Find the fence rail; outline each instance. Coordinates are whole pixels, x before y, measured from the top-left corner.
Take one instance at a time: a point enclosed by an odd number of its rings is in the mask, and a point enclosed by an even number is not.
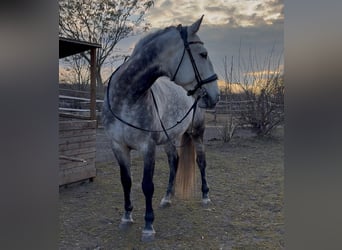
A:
[[[60,94],[59,97],[60,103],[59,108],[60,112],[66,115],[65,111],[70,114],[81,115],[88,114],[90,111],[89,107],[90,103],[90,99],[86,97],[80,97],[80,94],[87,94],[87,91],[82,91],[66,89],[59,89],[63,92],[68,91],[73,95]],[[220,114],[239,115],[243,113],[251,110],[251,107],[255,107],[256,103],[256,100],[232,100],[228,101],[219,101],[214,109],[207,109],[206,112],[213,115]],[[96,99],[96,113],[99,115],[101,111],[101,108],[103,101],[102,99]],[[281,108],[284,106],[281,104],[272,102],[264,102],[263,105],[273,106],[277,108]]]
[[[90,100],[88,91],[83,91],[67,89],[60,88],[59,91],[60,92],[59,97],[59,116],[63,118],[70,118],[85,119],[90,119]],[[96,113],[98,118],[100,113],[103,100],[99,99],[96,99]]]
[[[246,112],[250,111],[253,106],[254,108],[257,102],[258,101],[252,100],[238,100],[234,101],[219,101],[213,109],[208,109],[205,111],[209,113],[228,114],[234,114]],[[273,106],[274,107],[279,108],[283,107],[283,105],[275,102],[267,101],[269,102],[264,102],[263,105]]]
[[[60,100],[61,99],[76,100],[83,101],[87,103],[90,103],[90,99],[88,98],[77,97],[65,95],[59,95]],[[96,102],[99,103],[103,103],[103,100],[97,99],[96,98]]]

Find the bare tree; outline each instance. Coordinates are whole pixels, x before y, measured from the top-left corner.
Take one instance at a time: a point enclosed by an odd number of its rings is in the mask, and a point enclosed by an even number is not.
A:
[[[101,74],[102,67],[109,58],[114,56],[112,52],[119,41],[129,36],[148,29],[151,25],[143,19],[147,10],[154,4],[154,0],[122,0],[118,1],[104,0],[59,0],[59,35],[64,37],[77,39],[90,42],[101,44],[102,49],[98,50],[96,66],[97,76],[97,85],[103,88],[103,80]],[[87,53],[81,53],[82,57],[89,63],[91,59]]]
[[[263,136],[269,134],[273,128],[284,121],[284,86],[283,75],[280,69],[280,64],[282,60],[282,53],[275,55],[273,48],[269,55],[264,58],[263,62],[260,63],[260,58],[250,50],[249,53],[249,57],[247,63],[243,62],[245,74],[242,81],[238,81],[241,87],[247,104],[244,111],[241,114],[243,120],[252,126],[253,130],[259,135]]]
[[[249,49],[247,58],[241,54],[241,41],[236,64],[232,56],[230,64],[227,61],[227,57],[224,58],[223,67],[224,65],[224,88],[222,92],[221,99],[225,109],[226,119],[221,133],[223,141],[229,141],[233,135],[236,127],[245,124],[250,125],[255,132],[261,136],[268,135],[276,126],[284,121],[284,86],[283,73],[280,67],[283,59],[283,52],[275,53],[275,46],[273,46],[269,54],[263,58],[257,55],[256,51]]]
[[[236,127],[238,126],[239,120],[237,116],[233,113],[233,109],[232,104],[234,92],[233,94],[233,58],[232,56],[230,67],[229,66],[227,61],[227,57],[225,56],[223,61],[224,75],[224,87],[221,95],[221,99],[224,103],[224,115],[225,115],[222,129],[218,129],[221,135],[222,140],[225,142],[229,142],[232,138],[235,132]]]
[[[77,85],[79,90],[85,90],[89,84],[90,83],[89,66],[89,65],[80,54],[76,54],[69,57],[65,58],[63,68],[64,66],[64,71],[60,72],[60,81],[70,83]]]

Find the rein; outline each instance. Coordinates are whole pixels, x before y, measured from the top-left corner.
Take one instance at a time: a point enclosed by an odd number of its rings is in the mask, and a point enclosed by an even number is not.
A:
[[[195,112],[197,105],[197,103],[200,98],[200,96],[196,98],[193,104],[182,118],[178,121],[172,126],[168,128],[165,128],[164,124],[162,122],[157,105],[152,89],[151,92],[154,104],[156,108],[158,116],[159,119],[162,127],[162,130],[152,130],[143,128],[130,123],[122,119],[122,118],[115,114],[111,107],[111,105],[109,99],[109,95],[110,83],[113,76],[119,69],[122,66],[120,65],[113,73],[110,78],[108,82],[107,92],[106,90],[107,103],[109,110],[114,117],[121,122],[130,127],[146,132],[153,132],[157,133],[164,132],[169,140],[171,141],[171,140],[167,132],[168,131],[174,128],[179,124],[183,122],[192,110],[194,110],[193,117],[192,119],[194,119]]]
[[[193,108],[193,113],[191,125],[191,132],[192,134],[193,124],[193,123],[197,106],[197,103],[200,98],[201,97],[197,97],[194,103],[185,115],[180,121],[176,121],[178,122],[173,126],[167,129],[165,127],[160,116],[158,108],[153,91],[151,89],[151,92],[153,100],[158,116],[160,123],[162,127],[163,131],[165,134],[170,143],[172,143],[172,141],[167,132],[169,130],[175,127],[183,121],[188,115]]]

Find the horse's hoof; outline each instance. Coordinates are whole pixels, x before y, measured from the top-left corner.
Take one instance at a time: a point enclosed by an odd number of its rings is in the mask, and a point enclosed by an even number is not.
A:
[[[167,198],[163,198],[160,203],[160,207],[163,208],[170,207],[171,205],[171,200]]]
[[[203,198],[202,201],[202,205],[205,206],[211,205],[212,203],[209,197],[205,197],[207,198]]]
[[[125,212],[124,216],[121,218],[121,222],[119,226],[120,229],[126,229],[130,227],[133,223],[134,222],[132,216],[132,212]]]
[[[133,224],[133,220],[131,219],[132,220],[121,219],[121,224],[120,222],[119,228],[123,230],[129,229]]]
[[[155,238],[155,233],[156,233],[152,225],[151,227],[147,229],[148,228],[144,228],[142,232],[142,236],[141,240],[144,242],[146,242],[153,241]]]

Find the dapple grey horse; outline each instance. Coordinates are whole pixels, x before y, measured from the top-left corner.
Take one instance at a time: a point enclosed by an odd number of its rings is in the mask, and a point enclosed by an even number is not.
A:
[[[205,47],[197,34],[204,16],[189,26],[173,26],[151,33],[137,43],[129,59],[120,66],[112,75],[109,81],[102,112],[105,130],[111,141],[112,149],[120,167],[120,173],[124,196],[124,214],[121,220],[121,225],[133,223],[132,214],[133,207],[130,196],[132,182],[130,170],[130,150],[137,150],[142,152],[144,164],[142,187],[146,202],[145,223],[142,234],[142,240],[149,240],[154,238],[155,232],[153,227],[154,215],[152,204],[152,199],[154,191],[153,177],[154,173],[156,145],[165,145],[170,171],[168,187],[165,195],[161,202],[161,206],[171,205],[171,197],[174,190],[175,174],[182,171],[179,166],[183,158],[193,158],[193,166],[196,160],[201,173],[202,185],[202,199],[204,203],[210,202],[208,194],[209,190],[205,174],[206,162],[203,143],[204,125],[204,108],[213,108],[219,99],[219,89],[217,83],[217,78]],[[191,151],[196,152],[196,158],[188,155]],[[186,162],[185,168],[190,169],[191,162]],[[176,145],[180,145],[178,154]],[[191,146],[193,151],[186,148]]]

